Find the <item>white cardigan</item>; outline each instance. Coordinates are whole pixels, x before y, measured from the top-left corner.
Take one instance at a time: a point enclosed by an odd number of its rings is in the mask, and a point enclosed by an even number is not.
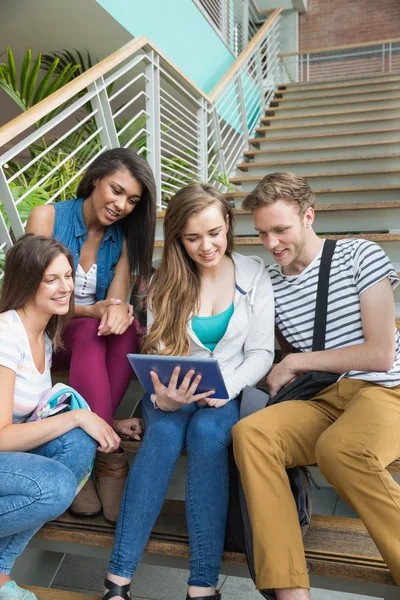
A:
[[[274,355],[274,301],[271,280],[263,261],[257,256],[248,257],[233,252],[232,256],[235,266],[236,287],[234,297],[234,311],[225,334],[212,352],[203,345],[193,331],[191,319],[188,324],[188,333],[191,340],[191,356],[206,357],[212,357],[218,360],[229,395],[229,399],[236,398],[246,385],[253,386],[268,372],[272,364]],[[153,322],[153,313],[148,308],[148,330]]]

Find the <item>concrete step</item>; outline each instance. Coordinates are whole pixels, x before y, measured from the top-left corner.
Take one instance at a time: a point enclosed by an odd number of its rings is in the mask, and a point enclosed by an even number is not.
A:
[[[388,145],[378,145],[349,146],[334,144],[327,146],[312,146],[308,148],[267,148],[260,150],[247,150],[243,154],[246,159],[253,161],[251,164],[268,162],[276,164],[280,162],[284,163],[291,160],[296,164],[303,161],[333,163],[339,161],[351,161],[352,166],[357,161],[362,162],[362,168],[368,168],[368,160],[389,160],[397,161],[400,157],[400,140]],[[400,163],[393,162],[385,166],[389,167],[394,167]],[[244,171],[249,163],[241,163]],[[373,163],[369,166],[373,167]],[[381,167],[380,163],[377,167]]]
[[[352,231],[390,231],[395,223],[400,223],[400,198],[399,201],[387,202],[354,203],[345,205],[322,205],[317,203],[314,227],[316,232],[337,233],[341,233],[346,234]],[[238,236],[247,236],[254,233],[253,217],[249,212],[245,211],[240,212],[236,211],[235,218],[236,223],[235,228],[235,234]]]
[[[330,90],[323,90],[306,93],[306,90],[298,94],[288,94],[284,91],[279,90],[275,93],[275,97],[271,104],[277,103],[280,106],[292,106],[310,102],[323,103],[327,101],[335,100],[339,104],[350,99],[370,100],[379,99],[384,94],[386,98],[400,93],[400,84],[396,84],[386,85],[378,90],[369,92],[362,89],[358,89],[354,91]]]
[[[353,112],[352,116],[347,115],[347,117],[340,120],[328,120],[320,115],[318,120],[309,121],[304,119],[299,123],[292,122],[283,124],[278,124],[272,121],[273,125],[263,126],[256,128],[256,135],[271,137],[284,135],[299,135],[306,134],[338,132],[353,129],[361,131],[367,131],[373,129],[392,126],[395,127],[400,127],[400,116],[387,115],[385,116],[381,113],[377,116],[369,118],[363,114],[356,116]]]
[[[390,169],[354,171],[348,169],[344,171],[328,172],[322,172],[318,173],[312,172],[305,173],[304,176],[310,184],[320,188],[340,189],[346,187],[396,185],[400,186],[400,171],[398,166],[394,169]],[[230,178],[230,183],[241,186],[241,191],[248,192],[252,191],[260,180],[262,176],[250,176],[244,173],[242,176]],[[266,175],[269,171],[266,169],[264,173]],[[269,172],[274,172],[270,169]]]
[[[377,76],[369,78],[365,77],[356,80],[352,79],[318,82],[291,83],[283,84],[278,86],[278,91],[284,91],[286,95],[293,94],[312,93],[310,92],[322,91],[326,93],[326,90],[355,91],[359,90],[366,91],[378,91],[384,89],[387,85],[391,85],[400,83],[400,73],[394,73],[383,76]]]
[[[347,204],[351,202],[359,202],[381,201],[390,202],[400,200],[400,185],[368,186],[347,187],[335,188],[319,188],[316,184],[315,180],[310,179],[310,186],[316,195],[318,204]],[[241,191],[236,190],[229,191],[224,195],[235,203],[236,208],[240,208],[242,202],[248,193]]]
[[[248,141],[251,145],[258,149],[282,148],[283,149],[290,147],[306,147],[319,145],[323,146],[335,144],[338,145],[373,144],[387,141],[389,145],[394,140],[396,143],[400,138],[400,127],[386,127],[362,131],[351,129],[345,131],[341,131],[326,133],[320,133],[297,135],[269,135],[269,131],[266,131],[266,135],[252,138]]]
[[[315,102],[298,103],[288,107],[285,103],[271,106],[265,110],[265,115],[268,116],[306,115],[316,113],[323,113],[330,110],[360,110],[369,108],[375,110],[391,106],[399,106],[400,98],[399,92],[395,95],[391,96],[382,95],[378,98],[370,100],[361,99],[357,98],[356,100],[351,99],[338,101],[334,98],[321,103]]]
[[[261,119],[262,125],[272,125],[276,126],[283,125],[289,125],[314,124],[323,120],[326,123],[331,123],[342,122],[351,119],[366,119],[375,118],[383,116],[400,117],[400,102],[393,106],[384,106],[377,110],[369,108],[362,108],[357,110],[343,109],[327,111],[317,112],[315,111],[303,116],[292,115],[286,116],[277,115],[265,117]]]

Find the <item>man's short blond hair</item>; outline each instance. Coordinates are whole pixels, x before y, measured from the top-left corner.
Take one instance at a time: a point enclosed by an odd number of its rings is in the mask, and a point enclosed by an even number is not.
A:
[[[243,201],[242,207],[253,212],[257,208],[269,205],[283,199],[298,206],[300,215],[303,215],[309,207],[314,207],[315,203],[315,196],[304,177],[300,175],[289,172],[283,172],[279,173],[273,173],[264,177],[256,187]]]

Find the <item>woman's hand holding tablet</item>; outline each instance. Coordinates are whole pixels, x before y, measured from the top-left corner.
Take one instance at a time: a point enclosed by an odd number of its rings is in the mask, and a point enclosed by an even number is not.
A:
[[[216,392],[213,390],[197,394],[195,393],[202,378],[201,375],[195,375],[195,370],[189,370],[184,377],[180,385],[178,387],[178,381],[181,370],[181,367],[175,367],[171,376],[168,386],[163,385],[155,371],[150,371],[151,379],[155,390],[157,407],[165,411],[175,411],[182,407],[183,405],[206,400]]]

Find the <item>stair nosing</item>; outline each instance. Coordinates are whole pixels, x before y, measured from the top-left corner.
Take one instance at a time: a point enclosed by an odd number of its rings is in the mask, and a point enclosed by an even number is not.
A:
[[[357,171],[353,171],[327,172],[302,174],[300,175],[306,179],[311,179],[335,177],[343,177],[372,175],[400,173],[400,168],[394,168],[392,169],[371,170]],[[240,177],[235,177],[229,178],[229,182],[233,184],[237,182],[260,181],[262,177],[254,175],[256,176]]]
[[[321,106],[334,106],[338,103],[334,101],[334,102],[319,103],[315,103],[300,105],[296,105],[288,107],[284,106],[272,106],[265,109],[265,112],[270,111],[277,111],[281,112],[283,110],[300,110],[310,108],[315,108]],[[362,100],[356,101],[357,100],[344,101],[346,102],[341,101],[339,105],[344,106],[351,104],[363,103],[378,102],[382,102],[388,100],[400,100],[400,94],[393,97],[383,97],[375,99]],[[279,101],[278,99],[275,101]]]
[[[274,148],[265,150],[261,149],[251,150],[247,150],[243,152],[244,157],[250,154],[273,153],[298,152],[317,151],[338,149],[347,148],[359,148],[369,146],[389,145],[392,144],[400,143],[400,139],[396,140],[389,140],[361,142],[350,144],[330,144],[321,146],[297,147]]]
[[[365,155],[343,156],[335,156],[323,158],[312,158],[301,160],[292,159],[289,161],[270,161],[270,164],[275,165],[295,162],[301,164],[307,162],[336,162],[344,160],[360,160],[388,158],[393,158],[400,157],[400,154],[396,152],[397,153]],[[336,145],[334,146],[311,146],[308,148],[301,147],[297,148],[274,148],[271,150],[247,150],[242,154],[245,156],[259,156],[262,154],[268,154],[272,152],[284,153],[285,152],[302,152],[328,150],[335,150],[344,146]],[[349,148],[359,148],[365,146],[372,146],[371,141],[370,143],[362,144],[348,145]],[[236,165],[239,170],[241,166],[247,166],[260,164],[264,163],[248,163],[239,163]],[[399,139],[397,143],[400,143]]]
[[[285,90],[276,90],[275,93],[280,95],[283,97],[277,97],[272,101],[283,102],[281,103],[300,101],[303,99],[306,100],[329,98],[344,96],[353,96],[371,94],[380,94],[382,90],[373,91],[369,90],[361,91],[340,92],[336,94],[334,93],[321,96],[306,96],[302,98],[284,98]],[[385,92],[392,91],[400,91],[400,83],[398,86],[385,88]]]
[[[288,120],[295,119],[310,118],[328,116],[337,116],[347,114],[361,114],[375,111],[384,111],[395,110],[399,109],[399,118],[400,116],[400,102],[398,106],[381,107],[378,109],[362,109],[343,111],[337,111],[322,113],[312,113],[304,115],[275,116],[266,117],[262,117],[261,122],[269,121],[274,120]]]
[[[307,89],[313,91],[317,89],[339,89],[349,87],[360,87],[368,85],[378,85],[382,83],[382,81],[389,83],[396,81],[400,81],[400,73],[395,72],[393,75],[382,76],[382,80],[376,80],[376,78],[380,76],[375,76],[369,79],[367,78],[360,78],[356,80],[348,79],[350,80],[343,80],[335,82],[334,81],[304,82],[297,82],[282,84],[282,88],[278,87],[278,91],[284,91],[291,93],[299,92],[303,89]]]
[[[312,189],[313,193],[317,195],[319,194],[342,193],[366,192],[373,191],[381,191],[400,190],[400,184],[376,186],[352,186],[340,188],[328,188]],[[225,197],[246,197],[248,194],[248,192],[243,192],[234,190],[236,191],[230,192],[225,192]]]
[[[400,131],[400,126],[395,128],[381,128],[373,130],[354,130],[333,132],[308,134],[303,136],[277,136],[269,137],[265,136],[261,137],[251,138],[247,141],[252,144],[261,143],[266,143],[276,141],[298,139],[311,139],[315,138],[332,136],[333,137],[338,137],[348,135],[363,135],[379,133],[385,133],[397,131]]]
[[[260,127],[256,128],[256,131],[264,132],[273,131],[313,127],[326,126],[334,126],[339,124],[358,123],[367,123],[385,121],[395,120],[399,120],[400,116],[388,116],[384,117],[379,117],[368,119],[361,119],[337,121],[312,123],[302,124],[273,126],[269,126]]]

